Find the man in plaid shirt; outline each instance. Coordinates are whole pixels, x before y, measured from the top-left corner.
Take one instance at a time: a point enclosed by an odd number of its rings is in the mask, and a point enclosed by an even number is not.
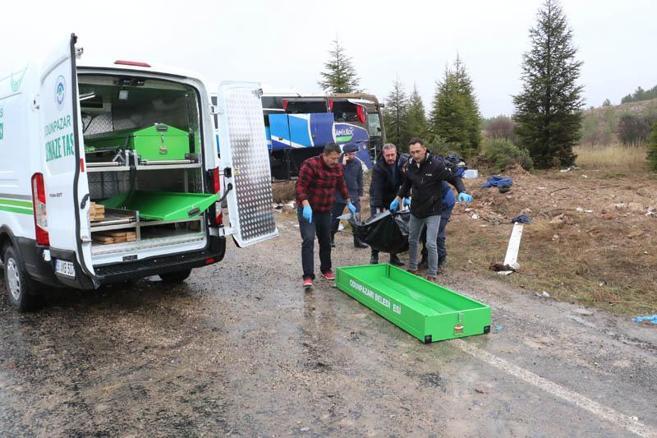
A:
[[[326,145],[321,155],[309,158],[302,163],[296,185],[296,199],[302,244],[303,284],[307,291],[313,286],[314,272],[314,241],[316,236],[319,243],[320,268],[323,278],[334,281],[335,275],[331,269],[331,212],[335,199],[335,194],[338,190],[347,202],[347,206],[353,215],[357,210],[351,202],[344,179],[343,168],[339,161],[341,150],[337,144],[332,143]]]

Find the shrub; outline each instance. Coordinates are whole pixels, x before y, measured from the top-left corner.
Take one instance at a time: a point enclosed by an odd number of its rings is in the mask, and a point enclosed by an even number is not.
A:
[[[649,138],[648,145],[648,158],[651,170],[657,171],[657,121],[653,125],[651,134]]]
[[[489,139],[484,142],[484,156],[492,165],[498,171],[502,171],[508,167],[517,164],[527,170],[533,169],[533,162],[527,150],[517,146],[510,141],[505,139]]]

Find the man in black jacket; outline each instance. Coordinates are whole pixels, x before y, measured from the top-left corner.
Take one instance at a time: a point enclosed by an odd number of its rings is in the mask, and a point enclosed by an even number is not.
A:
[[[372,170],[372,178],[370,188],[370,207],[372,216],[387,209],[392,201],[395,197],[402,183],[402,173],[396,146],[394,144],[388,143],[383,146],[382,151],[382,156],[377,162]],[[390,254],[390,263],[397,266],[403,266],[403,264],[396,254]],[[379,262],[379,251],[372,249],[370,264],[376,264]]]
[[[409,271],[416,274],[418,266],[417,258],[419,239],[423,226],[427,227],[428,268],[427,279],[432,281],[436,279],[437,273],[438,258],[436,241],[441,219],[442,205],[442,181],[446,181],[453,185],[459,193],[458,202],[471,202],[472,198],[466,191],[461,178],[456,176],[450,168],[446,166],[444,160],[440,157],[429,154],[421,139],[414,138],[408,143],[411,157],[406,168],[404,181],[398,192],[397,197],[390,203],[390,210],[394,211],[398,209],[403,198],[411,196],[411,213],[409,227]]]

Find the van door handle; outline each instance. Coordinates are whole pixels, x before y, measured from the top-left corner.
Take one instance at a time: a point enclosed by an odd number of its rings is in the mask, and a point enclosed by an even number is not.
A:
[[[89,193],[85,195],[81,201],[80,206],[80,208],[81,210],[85,208],[86,204],[90,197],[90,195]]]

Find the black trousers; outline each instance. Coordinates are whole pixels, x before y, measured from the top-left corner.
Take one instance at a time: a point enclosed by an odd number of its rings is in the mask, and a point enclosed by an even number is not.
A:
[[[331,246],[330,242],[331,236],[331,212],[319,213],[313,212],[312,223],[310,223],[302,216],[303,208],[298,208],[298,217],[300,232],[302,240],[301,256],[302,260],[303,278],[315,278],[314,271],[314,242],[316,237],[319,244],[320,268],[321,272],[324,273],[331,270]]]

